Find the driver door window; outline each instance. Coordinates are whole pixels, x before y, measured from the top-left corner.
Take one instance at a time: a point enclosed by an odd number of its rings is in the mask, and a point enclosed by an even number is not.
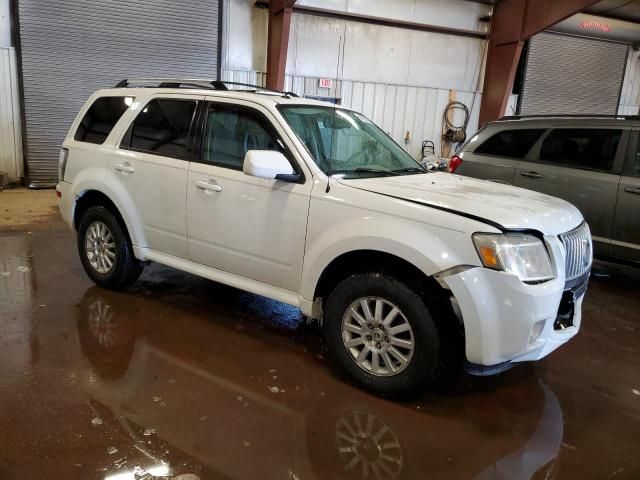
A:
[[[207,163],[233,169],[242,170],[245,155],[248,150],[281,150],[276,138],[266,129],[261,119],[253,113],[247,111],[216,106],[211,108],[208,113],[203,141],[202,159]]]

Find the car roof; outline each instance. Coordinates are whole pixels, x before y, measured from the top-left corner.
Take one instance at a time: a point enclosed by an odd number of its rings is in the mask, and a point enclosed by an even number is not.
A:
[[[265,90],[248,91],[238,90],[214,90],[206,88],[183,88],[161,87],[123,87],[117,88],[102,89],[96,92],[95,96],[127,96],[140,98],[144,98],[154,95],[190,95],[199,96],[216,97],[234,100],[246,100],[266,106],[281,105],[309,105],[327,107],[331,107],[334,105],[329,102],[298,97],[284,92],[276,92]],[[336,106],[336,108],[351,110],[351,109],[341,106]]]
[[[592,115],[534,115],[532,116],[511,116],[503,117],[493,122],[489,122],[486,126],[503,127],[507,126],[528,127],[542,127],[547,128],[555,126],[598,127],[621,127],[640,126],[640,116]]]

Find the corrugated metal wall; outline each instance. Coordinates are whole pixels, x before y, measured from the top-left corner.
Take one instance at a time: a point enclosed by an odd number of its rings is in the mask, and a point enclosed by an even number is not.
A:
[[[313,96],[336,97],[341,98],[341,104],[362,112],[385,130],[416,159],[421,159],[421,144],[423,140],[432,140],[435,144],[437,153],[441,153],[441,141],[443,114],[450,97],[450,91],[445,89],[332,79],[333,85],[331,90],[318,88],[320,78],[287,75],[285,89],[302,96]],[[472,92],[452,91],[452,97],[464,103],[472,110],[467,132],[470,136],[477,130],[481,94]],[[261,72],[224,69],[222,75],[225,80],[261,85],[265,84],[266,74]],[[510,101],[508,114],[515,113],[515,96]],[[411,141],[409,145],[405,145],[404,138],[409,130]],[[459,112],[454,120],[460,121]]]
[[[626,64],[627,46],[623,44],[552,33],[543,33],[531,37],[520,110],[521,114],[550,114],[554,113],[575,114],[617,114],[620,92]]]
[[[23,176],[22,142],[20,117],[18,80],[16,62],[16,53],[14,48],[0,48],[0,171],[7,173],[10,180],[14,181]]]
[[[217,74],[219,50],[219,6],[217,0],[190,0],[177,3],[169,0],[103,0],[94,2],[66,0],[19,0],[19,17],[26,126],[26,160],[28,177],[33,186],[48,186],[57,182],[57,166],[58,150],[76,114],[89,95],[97,89],[111,86],[126,77],[155,76],[198,77],[215,78]]]
[[[639,113],[640,99],[640,54],[636,51],[630,50],[628,55],[624,81],[619,106],[618,113],[624,115],[636,115]]]

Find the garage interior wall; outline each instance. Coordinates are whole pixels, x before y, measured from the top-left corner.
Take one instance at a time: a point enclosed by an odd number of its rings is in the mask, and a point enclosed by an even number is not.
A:
[[[219,51],[219,6],[217,0],[187,0],[178,4],[169,0],[103,0],[99,2],[80,2],[72,0],[19,0],[19,27],[25,122],[25,151],[27,174],[31,187],[46,187],[56,183],[59,148],[76,114],[88,97],[97,89],[111,87],[124,78],[149,77],[153,76],[217,78]]]
[[[472,110],[468,130],[469,135],[477,129],[486,41],[481,39],[383,26],[348,20],[322,17],[303,13],[294,13],[291,27],[286,74],[286,89],[298,94],[341,98],[341,104],[361,111],[380,125],[415,158],[421,158],[421,144],[423,140],[433,140],[439,153],[444,109],[450,98],[462,101]],[[487,26],[478,19],[489,12],[489,7],[483,4],[458,0],[348,0],[299,0],[296,5],[322,8],[326,10],[484,32]],[[268,11],[255,7],[253,0],[227,0],[224,35],[223,79],[261,84],[265,79]],[[317,84],[320,78],[332,79],[332,89],[320,89]],[[344,44],[344,59],[338,52],[341,37]],[[407,131],[411,142],[405,145]],[[511,108],[515,108],[515,97],[511,102]]]
[[[567,114],[607,114],[614,115],[618,113],[623,78],[627,64],[627,54],[628,48],[626,44],[562,34],[543,32],[531,38],[526,63],[524,82],[520,104],[520,113],[526,115],[562,113]]]
[[[618,114],[625,115],[638,115],[640,112],[640,52],[630,48],[628,53],[627,62],[625,70],[625,74],[619,103]]]
[[[11,47],[0,47],[0,172],[6,172],[9,182],[18,182],[23,175],[23,168],[22,145],[18,81],[16,55],[15,49]]]
[[[9,0],[0,0],[0,173],[6,173],[10,182],[18,181],[22,175],[22,146],[18,80],[17,70],[16,53],[12,43]]]

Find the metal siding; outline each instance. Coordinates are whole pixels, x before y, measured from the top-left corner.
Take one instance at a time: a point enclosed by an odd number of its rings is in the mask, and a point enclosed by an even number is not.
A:
[[[218,65],[219,27],[219,6],[217,0],[191,0],[177,4],[168,0],[103,0],[98,2],[63,0],[19,0],[19,18],[26,135],[26,161],[29,179],[33,186],[50,186],[57,181],[58,149],[78,111],[89,96],[97,89],[114,86],[122,78],[151,76],[216,78]]]
[[[551,33],[541,33],[531,38],[523,91],[520,114],[550,114],[555,113],[578,114],[617,114],[619,100],[626,62],[627,46],[622,44]]]
[[[618,113],[625,115],[637,115],[638,113],[640,102],[640,76],[638,73],[640,66],[639,54],[635,51],[630,51],[628,56],[620,102]]]
[[[287,74],[284,88],[301,96],[312,95],[341,98],[341,104],[362,112],[388,133],[416,159],[420,160],[422,140],[433,140],[436,154],[440,154],[443,114],[449,99],[449,90],[412,85],[401,85],[333,79],[333,84],[330,90],[318,88],[319,77],[297,76]],[[454,97],[466,104],[471,109],[471,116],[467,129],[468,139],[477,131],[480,104],[482,95],[474,92],[454,91]],[[229,80],[243,81],[263,85],[265,74],[261,72],[225,69],[222,77]],[[458,124],[462,122],[462,112],[457,111],[455,119]],[[404,141],[407,130],[410,132],[410,144],[405,146]],[[516,96],[511,96],[509,105],[515,105]]]
[[[7,172],[9,179],[14,181],[22,177],[22,147],[20,114],[19,105],[19,92],[17,78],[16,57],[14,48],[0,48],[0,172]]]

